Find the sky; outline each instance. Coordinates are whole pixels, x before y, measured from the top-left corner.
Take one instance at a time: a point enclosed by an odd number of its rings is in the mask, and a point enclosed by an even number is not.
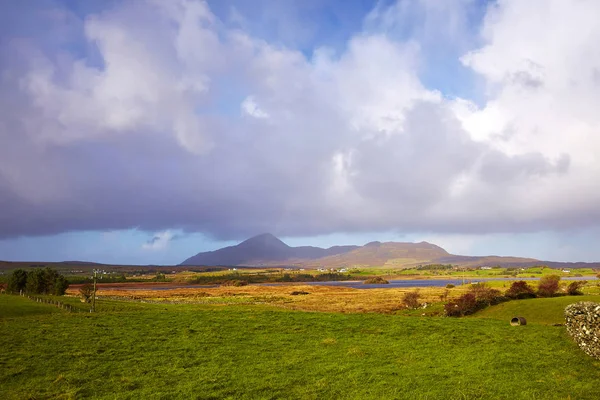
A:
[[[293,245],[364,244],[371,241],[430,241],[455,254],[524,256],[557,261],[600,261],[600,23],[600,2],[593,0],[378,0],[255,0],[86,0],[0,1],[0,259],[40,261],[80,260],[128,264],[176,264],[196,253],[233,244],[266,231]]]

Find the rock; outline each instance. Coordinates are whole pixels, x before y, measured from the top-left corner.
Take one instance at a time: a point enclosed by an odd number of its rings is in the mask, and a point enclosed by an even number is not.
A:
[[[584,352],[593,357],[600,359],[600,304],[591,302],[580,302],[569,305],[565,309],[565,316],[567,331],[574,340]]]

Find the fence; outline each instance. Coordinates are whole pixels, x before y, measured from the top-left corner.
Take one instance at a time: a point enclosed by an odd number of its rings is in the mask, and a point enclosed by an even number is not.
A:
[[[65,310],[69,312],[78,312],[81,311],[77,309],[72,306],[73,305],[63,303],[63,302],[57,300],[39,297],[29,295],[21,293],[21,296],[25,297],[33,301],[37,302],[56,306],[57,308]]]

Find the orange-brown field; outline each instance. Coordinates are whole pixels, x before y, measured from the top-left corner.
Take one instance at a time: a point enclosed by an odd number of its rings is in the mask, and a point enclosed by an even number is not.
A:
[[[97,293],[99,299],[106,298],[121,298],[142,301],[153,301],[182,302],[214,304],[269,304],[286,308],[309,311],[340,312],[367,312],[390,313],[402,309],[402,298],[405,293],[416,289],[357,289],[341,287],[309,285],[301,284],[283,284],[271,286],[249,285],[241,287],[223,286],[211,288],[202,287],[196,288],[177,288],[174,283],[146,283],[104,284],[99,286]],[[421,302],[426,303],[440,302],[440,297],[446,292],[446,288],[420,288]],[[447,290],[448,298],[456,297],[467,290],[459,287]],[[78,296],[79,285],[73,285],[67,290],[68,295]],[[291,292],[306,292],[309,294],[292,295]],[[164,290],[152,290],[152,288],[161,288]],[[431,312],[426,307],[423,312]]]

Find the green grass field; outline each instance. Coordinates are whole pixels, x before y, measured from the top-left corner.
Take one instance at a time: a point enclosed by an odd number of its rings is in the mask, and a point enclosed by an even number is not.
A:
[[[587,301],[600,302],[600,296],[596,295],[587,295],[585,296],[568,296],[549,298],[525,299],[527,300],[513,301],[499,304],[495,306],[486,308],[472,316],[472,318],[489,318],[507,321],[516,316],[521,316],[525,317],[528,323],[541,324],[560,324],[564,323],[564,310],[567,305],[581,301]]]
[[[600,363],[579,350],[566,333],[565,328],[532,323],[524,327],[510,327],[503,315],[461,319],[413,317],[375,314],[342,314],[292,311],[256,306],[214,306],[134,303],[114,301],[99,301],[97,313],[69,313],[16,296],[1,295],[0,303],[0,399],[96,398],[117,399],[222,399],[330,398],[485,399],[598,399]],[[516,304],[531,302],[530,312],[534,312],[536,303],[528,300]]]

